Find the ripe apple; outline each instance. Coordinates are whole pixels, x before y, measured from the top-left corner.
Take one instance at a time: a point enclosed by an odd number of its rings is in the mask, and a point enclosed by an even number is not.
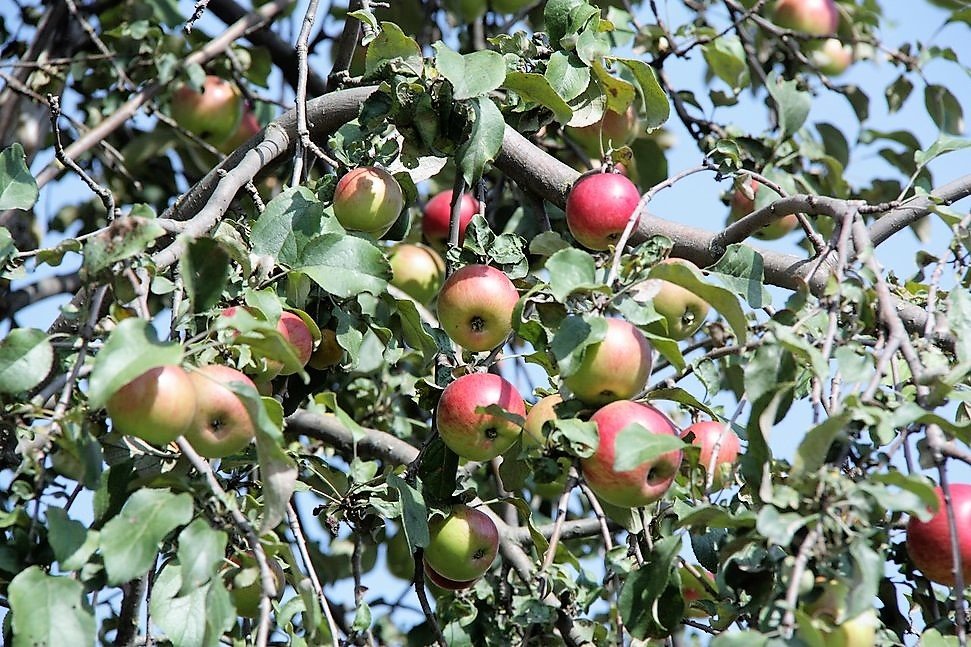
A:
[[[939,504],[938,510],[929,521],[923,522],[915,517],[910,518],[907,528],[907,551],[916,567],[930,580],[950,586],[955,585],[955,578],[952,571],[952,559],[951,536],[943,495],[943,490],[939,487],[935,489]],[[958,541],[962,567],[963,579],[966,585],[971,582],[971,484],[951,484],[949,488],[958,532]]]
[[[427,560],[423,559],[423,568],[427,581],[446,591],[455,591],[470,588],[476,581],[476,579],[461,581],[447,578],[434,570],[428,563]]]
[[[738,458],[740,447],[740,440],[736,433],[727,425],[716,421],[704,421],[693,424],[684,430],[682,437],[685,441],[701,448],[699,460],[699,464],[706,473],[709,467],[713,467],[714,471],[713,485],[719,488],[721,484],[722,465],[732,466]],[[712,457],[717,443],[718,450],[714,465],[712,465]]]
[[[499,538],[498,529],[489,516],[478,510],[459,503],[452,507],[450,514],[443,519],[437,519],[429,524],[430,540],[424,551],[424,558],[429,567],[446,579],[460,582],[473,581],[480,577],[490,568],[498,553]]]
[[[106,408],[116,431],[136,437],[156,445],[166,445],[185,433],[194,420],[196,407],[196,393],[188,373],[181,366],[170,365],[151,368],[123,386],[107,401]]]
[[[245,404],[228,385],[232,383],[241,383],[256,389],[255,385],[249,377],[237,370],[224,365],[207,365],[189,373],[196,396],[197,405],[194,420],[184,435],[186,439],[199,454],[208,458],[220,458],[236,453],[248,445],[255,435],[255,425]]]
[[[310,329],[300,316],[288,311],[283,311],[276,325],[276,329],[290,345],[301,366],[306,366],[313,352],[314,338]],[[266,372],[261,378],[271,378],[281,374],[285,375],[294,374],[296,370],[287,370],[281,361],[273,359],[266,359]],[[236,315],[238,306],[230,306],[222,310],[221,315],[230,318]]]
[[[514,385],[500,376],[488,373],[474,373],[462,376],[447,386],[443,392],[437,406],[436,421],[438,431],[446,445],[458,455],[469,460],[486,461],[499,456],[514,444],[522,430],[519,425],[503,417],[483,412],[477,412],[476,408],[496,405],[508,413],[525,417],[525,403]],[[470,579],[455,577],[451,579]]]
[[[705,581],[693,574],[688,568],[683,566],[679,568],[682,587],[682,595],[689,607],[687,615],[693,618],[703,618],[709,615],[700,606],[692,604],[702,600],[713,601],[711,590],[716,589],[715,579],[712,573],[697,564],[694,568]]]
[[[774,22],[781,27],[816,35],[824,35],[836,33],[839,22],[839,15],[834,0],[777,0],[774,11]]]
[[[245,108],[242,115],[239,125],[234,133],[227,139],[215,147],[227,156],[245,143],[251,138],[261,131],[261,127],[255,113],[250,108]]]
[[[486,12],[486,0],[444,0],[444,6],[459,19],[462,23],[471,23],[482,17]]]
[[[822,73],[831,76],[842,74],[853,62],[853,49],[835,38],[831,38],[824,41],[820,48],[811,52],[812,60]]]
[[[799,224],[798,219],[795,214],[790,214],[775,220],[755,233],[755,237],[764,240],[774,240],[780,238],[796,228]],[[731,209],[728,222],[734,222],[751,213],[755,210],[755,200],[748,198],[741,190],[736,190],[733,194],[731,202]],[[751,185],[754,195],[761,189],[757,181],[751,180]]]
[[[259,569],[254,555],[250,551],[228,559],[233,566],[227,571],[229,593],[239,616],[256,619],[259,615],[259,606],[262,584]],[[284,571],[278,560],[267,554],[266,559],[274,579],[276,590],[276,600],[282,599],[286,583]]]
[[[404,206],[404,197],[400,186],[397,181],[389,172],[377,167],[360,167],[350,171],[339,180],[335,189],[333,204],[334,215],[344,228],[349,230],[362,231],[377,237],[384,235],[397,219]]]
[[[344,349],[338,343],[335,331],[330,329],[321,329],[321,339],[318,347],[309,358],[308,365],[317,370],[322,370],[338,364],[343,360],[344,354]]]
[[[682,459],[682,453],[679,449],[667,452],[643,463],[632,470],[619,472],[614,469],[616,436],[628,425],[638,423],[654,434],[665,434],[677,436],[677,430],[667,417],[652,406],[624,400],[605,405],[592,415],[591,420],[597,424],[599,444],[596,454],[581,460],[583,476],[590,487],[600,498],[615,505],[630,508],[644,506],[659,500],[673,483]]]
[[[452,190],[447,190],[437,194],[428,201],[423,209],[422,232],[427,241],[433,243],[442,243],[448,240],[449,236]],[[460,203],[459,214],[459,244],[461,245],[464,240],[466,230],[471,220],[479,212],[479,203],[470,193],[463,193]]]
[[[589,125],[581,127],[575,127],[567,126],[565,130],[570,139],[576,143],[586,154],[598,160],[609,147],[616,149],[628,144],[637,137],[639,128],[639,119],[635,108],[632,104],[623,114],[607,109],[600,120]]]
[[[188,85],[181,86],[174,92],[171,102],[171,117],[182,127],[214,145],[221,143],[235,133],[242,117],[243,105],[241,93],[235,85],[217,76],[210,75],[205,78],[201,93]]]
[[[546,442],[547,435],[543,428],[545,423],[556,419],[555,406],[562,402],[562,397],[558,394],[552,394],[542,398],[531,407],[525,421],[523,428],[526,433],[523,437],[524,443],[528,443],[534,446],[543,446]]]
[[[516,13],[532,5],[536,4],[536,0],[492,0],[491,6],[493,11],[500,13],[509,14]]]
[[[691,336],[702,326],[710,308],[708,303],[703,299],[689,290],[671,282],[662,280],[652,301],[654,309],[665,318],[669,335],[675,340],[682,340]],[[668,258],[660,263],[685,265],[697,271],[698,267],[686,259]]]
[[[592,250],[606,250],[620,238],[639,202],[641,196],[634,184],[624,175],[617,173],[596,173],[583,176],[574,184],[568,196],[566,207],[566,220],[571,233],[580,244]]]
[[[607,331],[604,339],[587,347],[584,351],[583,358],[575,373],[565,378],[564,382],[577,398],[588,404],[597,405],[633,397],[645,388],[652,366],[652,347],[639,329],[625,320],[612,318],[607,320]]]
[[[397,246],[391,251],[389,260],[392,272],[391,284],[398,288],[421,304],[426,304],[430,303],[441,287],[445,272],[445,265],[440,255],[430,247],[418,244],[402,244]]]
[[[511,317],[519,295],[514,285],[504,273],[496,268],[484,265],[468,265],[454,272],[445,282],[438,295],[437,310],[440,324],[449,337],[467,350],[474,352],[492,350],[506,339],[512,328]]]

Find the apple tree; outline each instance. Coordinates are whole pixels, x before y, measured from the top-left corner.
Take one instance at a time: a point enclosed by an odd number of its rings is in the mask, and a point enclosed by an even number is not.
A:
[[[906,10],[888,0],[351,0],[344,2],[269,0],[19,0],[0,7],[0,603],[3,643],[14,645],[607,645],[966,645],[971,545],[971,260],[966,199],[971,190],[962,101],[969,100],[966,44],[971,12],[958,0],[924,0]],[[888,38],[888,23],[902,18],[915,24],[902,38]]]

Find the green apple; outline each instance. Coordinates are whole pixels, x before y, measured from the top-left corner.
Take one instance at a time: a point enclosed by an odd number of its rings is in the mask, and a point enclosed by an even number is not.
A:
[[[389,259],[392,272],[392,284],[420,303],[426,305],[431,302],[442,286],[445,272],[445,265],[440,255],[433,249],[427,246],[418,244],[401,244],[392,249]]]
[[[452,507],[450,514],[443,519],[437,519],[429,524],[430,540],[424,551],[424,558],[430,568],[447,579],[459,582],[466,582],[478,579],[490,568],[498,553],[499,535],[497,527],[488,515],[474,508],[459,504]]]
[[[526,415],[524,402],[515,386],[500,376],[489,373],[475,373],[462,376],[447,386],[443,392],[436,408],[436,426],[445,444],[458,455],[469,460],[486,461],[501,455],[515,443],[522,431],[520,426],[507,418],[477,410],[492,405],[500,407],[503,411],[522,417]],[[457,577],[452,579],[469,579]]]
[[[796,214],[789,214],[776,220],[754,233],[755,237],[764,240],[774,240],[780,238],[796,228],[799,224]],[[741,190],[737,190],[732,194],[731,207],[728,222],[732,223],[752,213],[755,209],[755,200],[746,196]],[[759,183],[752,179],[750,185],[754,196],[760,189]]]
[[[710,309],[709,304],[699,296],[687,289],[671,282],[661,280],[652,301],[654,309],[665,318],[669,335],[673,340],[683,340],[693,335],[703,324]],[[660,263],[685,265],[697,271],[698,267],[686,259],[668,258]]]
[[[516,13],[533,5],[537,4],[537,0],[492,0],[491,5],[492,10],[500,13],[509,14]]]
[[[505,341],[512,329],[511,316],[519,297],[515,286],[501,270],[487,265],[468,265],[454,272],[443,284],[438,297],[437,310],[440,323],[449,338],[468,350],[474,352],[491,350]]]
[[[339,364],[344,359],[344,349],[339,345],[335,331],[330,329],[325,328],[321,330],[321,338],[318,347],[311,355],[307,365],[317,370],[323,370]]]
[[[563,401],[559,394],[552,394],[542,398],[531,407],[526,418],[523,428],[526,433],[523,436],[523,441],[533,446],[545,446],[547,435],[544,430],[545,424],[556,419],[555,407]]]
[[[235,85],[217,76],[210,75],[205,77],[201,92],[188,85],[183,85],[174,92],[171,101],[171,118],[182,127],[214,145],[220,144],[236,132],[242,117],[243,109],[242,95]]]
[[[150,369],[123,386],[107,401],[106,408],[114,429],[121,433],[137,437],[155,445],[164,446],[186,433],[195,418],[197,403],[196,393],[189,375],[181,366],[169,365]]]
[[[386,556],[386,560],[389,572],[394,576],[405,581],[412,581],[414,574],[414,560],[413,555],[410,551],[406,536],[403,528],[399,528],[398,532],[388,539],[386,545],[387,549]]]
[[[826,642],[827,647],[873,647],[876,643],[876,630],[879,623],[876,609],[869,609],[843,622],[827,633]]]
[[[364,232],[377,237],[384,235],[397,219],[404,206],[404,197],[400,186],[397,181],[389,172],[377,167],[361,167],[352,170],[343,176],[336,186],[333,201],[334,215],[345,229]]]
[[[254,555],[250,551],[228,559],[231,565],[226,573],[229,593],[239,616],[256,619],[259,615],[259,604],[262,585],[259,569]],[[284,571],[278,560],[272,556],[266,555],[267,563],[273,575],[276,590],[274,598],[278,600],[282,598],[286,583]]]
[[[487,7],[486,0],[444,0],[443,4],[446,9],[452,13],[463,23],[471,23],[482,17],[486,12]]]
[[[835,76],[843,73],[853,63],[853,48],[834,38],[825,40],[819,48],[811,52],[811,59],[824,75]]]
[[[199,454],[207,458],[221,458],[237,453],[249,444],[255,436],[255,425],[245,404],[228,385],[238,383],[257,389],[249,377],[237,370],[224,365],[206,365],[189,373],[196,395],[196,407],[194,420],[184,435],[186,439]]]
[[[632,398],[645,388],[652,366],[652,347],[639,329],[623,319],[609,318],[607,322],[607,331],[604,339],[587,347],[584,351],[582,360],[576,371],[564,380],[565,384],[577,398],[587,404],[598,405],[617,400]]]

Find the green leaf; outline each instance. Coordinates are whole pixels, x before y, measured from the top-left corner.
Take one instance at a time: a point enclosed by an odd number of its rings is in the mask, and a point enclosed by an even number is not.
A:
[[[419,470],[424,500],[434,503],[444,503],[450,498],[455,490],[459,457],[443,443],[440,437],[436,435],[425,449],[425,456],[421,463]]]
[[[768,641],[768,637],[754,630],[745,630],[740,632],[724,632],[715,637],[710,643],[710,647],[765,647]]]
[[[813,473],[823,465],[827,454],[832,444],[845,430],[849,420],[849,415],[845,413],[832,416],[808,431],[799,446],[793,462],[792,471],[793,478],[798,478],[804,475]]]
[[[282,432],[284,421],[284,411],[281,403],[270,397],[260,397],[252,386],[245,384],[240,384],[234,389],[246,405],[251,417],[256,423],[256,442],[263,502],[261,532],[265,533],[276,527],[286,516],[286,508],[296,487],[298,472],[295,461],[284,449],[284,438]]]
[[[174,647],[210,647],[219,644],[221,636],[235,624],[236,614],[232,601],[220,577],[211,578],[206,585],[189,590],[185,596],[178,594],[183,587],[181,579],[182,568],[174,561],[165,565],[156,579],[150,604],[150,610],[153,620],[163,631]]]
[[[556,120],[562,124],[569,123],[573,113],[571,108],[550,83],[547,77],[536,73],[531,73],[512,71],[507,72],[502,86],[517,94],[525,100],[529,102],[544,106],[552,111]]]
[[[808,93],[799,89],[797,81],[793,80],[787,81],[781,81],[777,74],[773,73],[769,76],[766,86],[776,104],[781,132],[781,139],[786,139],[796,133],[802,126],[808,116],[811,105],[811,99]]]
[[[174,529],[189,522],[192,516],[193,504],[191,495],[184,493],[176,495],[167,490],[145,488],[136,491],[125,503],[119,514],[107,522],[101,532],[100,545],[109,584],[125,583],[146,573],[152,566],[162,540]]]
[[[703,412],[714,418],[717,417],[714,411],[698,400],[690,393],[686,390],[679,387],[672,387],[670,388],[661,388],[650,391],[646,394],[646,399],[651,400],[664,400],[677,402],[692,409]]]
[[[934,122],[942,132],[951,135],[961,135],[963,131],[963,110],[957,99],[944,85],[930,84],[925,87],[924,97],[926,110]]]
[[[390,274],[390,268],[386,257],[376,246],[366,240],[354,236],[329,233],[313,238],[304,249],[293,269],[304,273],[327,292],[341,298],[352,297],[364,291],[378,296],[385,291]]]
[[[632,423],[625,426],[617,435],[615,441],[615,449],[614,470],[620,472],[631,470],[644,463],[655,459],[663,454],[682,449],[687,445],[676,436],[664,433],[655,433],[638,423]]]
[[[0,341],[0,393],[15,394],[25,392],[40,384],[51,370],[54,360],[53,348],[46,334],[42,330],[23,328],[15,328],[9,332],[5,338]]]
[[[96,626],[94,616],[87,604],[82,583],[67,577],[54,577],[46,574],[37,566],[30,566],[15,576],[9,585],[9,601],[12,614],[13,647],[33,647],[43,645],[93,645],[96,638]]]
[[[722,315],[731,327],[740,344],[744,344],[747,338],[747,322],[743,311],[739,304],[736,296],[728,290],[708,284],[702,280],[695,270],[680,263],[663,263],[655,265],[651,270],[649,277],[668,281],[686,288],[706,301]]]
[[[631,71],[638,86],[643,104],[643,115],[642,124],[648,132],[652,131],[660,127],[668,120],[670,113],[670,104],[667,96],[661,87],[653,68],[642,60],[625,58],[613,58],[626,66]]]
[[[555,419],[554,428],[550,435],[550,443],[562,447],[571,455],[580,458],[586,458],[592,456],[596,451],[599,445],[599,438],[596,423],[573,418]]]
[[[743,46],[740,39],[735,36],[722,36],[702,46],[702,53],[712,72],[732,89],[735,94],[749,85],[750,81],[749,71]]]
[[[955,151],[971,147],[971,140],[958,138],[946,135],[942,135],[925,151],[918,150],[914,152],[914,161],[919,167],[923,167],[932,160],[944,154]]]
[[[602,341],[606,337],[607,323],[605,318],[596,316],[582,316],[571,315],[562,321],[557,330],[551,343],[550,348],[559,366],[561,377],[566,378],[573,374],[577,369],[582,361],[583,354],[587,346]]]
[[[548,0],[544,8],[544,20],[549,38],[554,47],[558,47],[565,36],[579,31],[588,20],[599,14],[599,10],[589,4],[584,0]]]
[[[37,185],[26,164],[26,157],[22,144],[15,143],[0,152],[0,210],[15,209],[30,210],[36,202],[39,194]]]
[[[505,77],[505,66],[502,55],[490,50],[482,50],[463,55],[451,49],[440,40],[432,46],[436,54],[436,64],[442,75],[453,85],[453,100],[460,101],[484,95],[500,87]]]
[[[366,602],[362,601],[355,611],[355,616],[352,625],[352,631],[365,632],[370,628],[372,616],[369,606]]]
[[[756,530],[771,543],[782,546],[788,546],[792,541],[796,533],[806,525],[816,520],[817,515],[805,515],[799,512],[781,513],[773,506],[767,505],[759,511],[757,521]]]
[[[705,269],[709,276],[715,279],[727,288],[747,301],[752,308],[761,308],[767,305],[771,305],[771,296],[764,284],[764,267],[762,255],[749,246],[742,244],[734,244],[729,246],[725,253],[716,264]]]
[[[886,473],[870,475],[867,481],[898,488],[891,496],[884,490],[877,502],[889,510],[900,510],[917,517],[922,521],[929,521],[934,515],[939,504],[934,486],[924,477],[913,475],[907,475],[894,470]],[[903,501],[909,497],[901,496],[906,493],[912,495],[916,502]]]
[[[115,219],[106,230],[87,240],[83,249],[82,271],[89,276],[93,276],[107,269],[116,262],[129,258],[145,251],[152,242],[167,232],[152,218],[129,215]]]
[[[325,218],[322,205],[308,188],[302,186],[286,189],[270,201],[253,226],[251,238],[254,254],[273,256],[280,264],[291,265],[298,263],[307,244],[322,233],[339,233],[338,229],[333,226],[324,231]]]
[[[606,287],[602,284],[597,282],[594,258],[588,252],[572,247],[555,252],[547,261],[545,265],[550,277],[549,282],[554,298],[561,303],[565,303],[568,296],[576,290],[593,290]]]
[[[544,75],[552,89],[561,97],[564,102],[568,102],[578,97],[587,89],[591,76],[591,70],[572,52],[557,51],[551,54]],[[510,73],[507,73],[506,83],[508,87]],[[562,123],[568,123],[557,118]]]
[[[159,366],[176,365],[182,361],[183,351],[181,345],[174,343],[162,343],[157,339],[156,330],[150,322],[136,318],[129,318],[120,322],[111,333],[95,359],[89,381],[88,396],[90,406],[96,409],[102,407],[117,390],[146,371]]]
[[[672,566],[681,546],[681,535],[671,535],[656,542],[650,557],[646,555],[644,565],[630,573],[624,580],[617,602],[618,607],[625,626],[632,636],[642,640],[648,637],[658,637],[655,632],[659,629],[672,629],[681,617],[681,613],[668,628],[666,622],[657,628],[661,607],[669,607],[660,603],[672,576]]]
[[[203,586],[213,577],[216,565],[224,559],[228,537],[224,531],[212,529],[204,519],[196,518],[180,532],[178,539],[178,558],[181,569],[181,586],[179,592],[180,597],[189,594],[191,590]]]
[[[410,485],[395,473],[389,473],[387,479],[388,485],[398,491],[399,500],[402,505],[402,523],[410,552],[414,554],[415,548],[427,546],[429,541],[428,518],[428,512],[422,493]]]
[[[7,228],[3,227],[0,227],[0,267],[6,264],[10,258],[18,252],[17,248],[14,244],[12,236]]]
[[[97,548],[98,532],[88,530],[83,523],[70,519],[63,508],[49,507],[46,513],[48,529],[48,539],[62,570],[76,570],[81,568]]]
[[[373,77],[381,72],[390,65],[406,70],[416,77],[423,77],[423,61],[421,49],[416,41],[404,34],[400,27],[391,22],[381,22],[381,32],[368,45],[365,57],[365,77]]]
[[[219,301],[230,274],[230,256],[220,243],[212,238],[204,237],[190,241],[180,261],[180,272],[194,313],[200,313],[216,305]]]
[[[461,169],[467,185],[472,186],[481,178],[487,164],[493,161],[501,148],[506,126],[501,113],[494,103],[487,97],[479,97],[468,101],[475,115],[468,141],[456,150],[456,162]]]

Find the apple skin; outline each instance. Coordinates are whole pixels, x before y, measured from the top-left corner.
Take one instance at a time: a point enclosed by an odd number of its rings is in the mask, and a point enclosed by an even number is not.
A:
[[[397,181],[389,172],[377,167],[360,167],[350,171],[339,180],[335,189],[333,201],[334,215],[344,228],[353,231],[362,231],[377,237],[384,235],[397,219],[404,206],[404,197],[400,186]]]
[[[826,647],[873,647],[876,643],[876,630],[878,622],[877,610],[869,609],[846,621],[837,626],[826,635]]]
[[[418,302],[426,305],[431,302],[441,287],[446,269],[441,256],[433,249],[427,246],[418,244],[400,244],[391,251],[389,259],[392,272],[391,284],[398,288]]]
[[[207,75],[204,81],[202,91],[197,91],[188,85],[181,86],[174,92],[171,102],[171,117],[182,127],[214,145],[221,143],[235,133],[242,117],[243,103],[240,91],[234,84],[217,76]]]
[[[642,332],[624,319],[611,318],[607,320],[607,330],[604,340],[586,347],[582,360],[575,373],[565,378],[564,383],[579,400],[591,405],[601,405],[612,401],[632,398],[645,388],[652,366],[652,348]]]
[[[740,440],[736,433],[729,427],[722,423],[714,421],[702,421],[694,424],[686,428],[682,434],[682,438],[687,441],[689,437],[693,436],[691,444],[700,447],[699,465],[707,472],[710,465],[715,446],[721,438],[714,468],[714,477],[713,484],[716,488],[721,486],[721,465],[733,465],[738,457],[740,449]]]
[[[486,0],[444,0],[444,6],[460,20],[464,23],[472,23],[486,14]]]
[[[661,281],[660,287],[652,300],[655,311],[662,315],[666,319],[668,332],[673,340],[683,340],[693,335],[703,324],[711,307],[704,299],[685,288],[668,281]],[[684,265],[696,270],[697,266],[685,259],[669,258],[660,263]]]
[[[428,582],[446,591],[455,591],[467,589],[474,585],[477,579],[461,581],[447,578],[436,571],[423,558],[423,568],[425,576]]]
[[[938,486],[935,491],[939,504],[938,512],[926,523],[913,516],[908,523],[906,545],[911,559],[924,576],[935,582],[951,586],[955,585],[955,579],[952,573],[952,562],[951,537],[942,489]],[[954,483],[949,487],[958,534],[963,578],[966,585],[971,581],[971,484],[962,484]]]
[[[445,281],[438,295],[437,310],[440,324],[449,337],[468,351],[477,352],[491,350],[503,342],[512,330],[512,312],[519,299],[518,291],[506,275],[497,268],[484,265],[468,265],[456,271]]]
[[[443,519],[437,519],[429,524],[430,540],[424,551],[424,560],[431,569],[445,578],[458,582],[474,581],[483,575],[490,568],[498,553],[499,535],[497,527],[489,516],[478,510],[459,503],[452,507],[450,514]]]
[[[227,572],[230,579],[228,589],[238,615],[242,617],[253,618],[259,617],[259,605],[262,586],[259,574],[252,583],[241,583],[237,586],[236,577],[245,577],[245,581],[249,582],[252,575],[252,571],[243,576],[243,571],[250,569],[258,569],[255,557],[252,553],[242,553],[244,554],[228,559],[234,566]],[[276,600],[282,599],[286,583],[284,570],[276,558],[266,555],[268,565],[273,575],[276,588]]]
[[[449,236],[452,190],[447,190],[437,194],[428,201],[423,210],[423,216],[421,224],[423,235],[428,242],[441,244],[447,241]],[[466,230],[471,220],[479,212],[479,203],[470,193],[463,193],[461,200],[459,215],[459,244],[461,245],[464,240]]]
[[[546,422],[556,419],[555,407],[563,401],[559,394],[552,394],[542,398],[531,407],[526,418],[523,428],[526,433],[523,436],[524,443],[537,447],[545,446],[547,435],[543,428]]]
[[[243,112],[242,117],[236,130],[229,138],[216,146],[217,149],[224,154],[229,155],[262,130],[262,128],[254,112],[247,107]]]
[[[184,434],[185,438],[200,455],[207,458],[221,458],[234,454],[246,447],[255,436],[255,425],[243,401],[227,385],[233,382],[241,382],[256,389],[255,384],[246,375],[231,367],[220,365],[207,365],[189,373],[197,398],[196,414],[193,422]]]
[[[777,219],[769,225],[754,233],[754,237],[763,240],[774,240],[782,237],[799,226],[798,217],[794,214],[790,214]],[[731,202],[731,209],[728,222],[734,222],[752,213],[755,208],[755,202],[737,189],[733,194]],[[761,189],[757,181],[751,180],[750,186],[755,194]]]
[[[619,472],[614,469],[616,436],[627,426],[633,423],[639,423],[654,434],[666,434],[677,436],[677,430],[668,418],[654,407],[626,400],[609,403],[593,414],[590,420],[597,424],[599,443],[598,451],[590,457],[581,460],[583,475],[590,488],[602,499],[617,506],[631,508],[647,505],[659,500],[669,488],[678,472],[682,457],[680,449],[665,453],[628,471]]]
[[[536,0],[492,0],[491,6],[492,10],[499,13],[510,14],[516,13],[536,3]]]
[[[853,62],[853,51],[851,47],[845,45],[836,38],[829,38],[818,49],[813,51],[811,55],[812,60],[823,74],[831,76],[836,76],[843,73]]]
[[[460,377],[445,388],[436,409],[436,425],[444,443],[459,456],[474,461],[488,461],[508,450],[520,436],[522,430],[520,426],[507,419],[489,414],[476,412],[476,408],[496,405],[511,414],[526,417],[525,403],[514,385],[500,376],[488,373],[473,373]],[[447,572],[441,573],[453,579],[471,579],[450,576]]]
[[[321,331],[321,339],[317,349],[311,354],[308,364],[311,368],[318,370],[323,370],[338,364],[343,360],[344,354],[344,349],[339,344],[334,330],[323,328]]]
[[[839,22],[839,13],[833,0],[778,0],[775,5],[773,21],[779,26],[789,29],[815,35],[824,35],[836,33]]]
[[[150,369],[123,386],[107,401],[106,408],[115,429],[121,433],[137,437],[155,445],[164,446],[183,435],[194,421],[196,408],[196,393],[189,375],[181,366],[170,365]]]
[[[597,173],[581,177],[574,185],[569,194],[566,205],[566,218],[569,229],[574,238],[582,245],[592,250],[606,250],[620,238],[639,202],[641,196],[634,184],[624,175],[617,173]]]
[[[312,333],[306,323],[297,315],[288,311],[283,311],[277,325],[277,329],[291,345],[301,365],[306,366],[313,352],[314,339]],[[297,371],[288,371],[281,366],[281,370],[279,374],[284,375],[295,373]]]
[[[639,130],[639,119],[635,109],[632,104],[623,114],[607,109],[600,120],[589,125],[581,127],[566,126],[565,131],[569,138],[579,146],[590,157],[598,159],[602,157],[601,142],[602,138],[604,152],[609,146],[615,149],[628,144],[636,138]]]

